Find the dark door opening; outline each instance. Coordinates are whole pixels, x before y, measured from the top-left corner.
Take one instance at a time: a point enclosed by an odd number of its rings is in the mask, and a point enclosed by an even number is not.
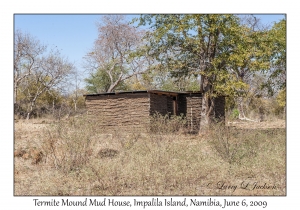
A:
[[[177,115],[178,111],[178,108],[177,97],[173,97],[173,115]]]

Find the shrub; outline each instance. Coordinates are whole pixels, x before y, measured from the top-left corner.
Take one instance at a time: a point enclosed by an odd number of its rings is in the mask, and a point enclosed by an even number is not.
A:
[[[42,138],[43,144],[42,143],[43,152],[46,156],[48,161],[57,169],[67,172],[79,169],[83,166],[87,164],[93,151],[93,147],[92,134],[96,131],[101,132],[101,127],[96,123],[88,120],[83,117],[73,118],[68,121],[60,121],[48,129],[44,131]]]
[[[156,133],[162,133],[166,134],[168,133],[172,133],[185,130],[187,125],[187,122],[184,116],[182,115],[178,116],[172,115],[163,115],[158,113],[154,113],[156,114],[152,115],[150,120],[151,122],[150,127],[150,131]]]
[[[231,119],[238,119],[239,115],[239,113],[238,109],[233,109],[230,116]]]
[[[211,132],[210,142],[214,150],[219,154],[222,159],[230,164],[238,164],[238,165],[242,163],[243,159],[251,160],[252,158],[256,157],[256,153],[258,145],[258,138],[259,132],[244,131],[240,129],[237,129],[233,127],[224,126],[216,124]]]
[[[118,150],[105,148],[106,149],[102,149],[98,152],[98,156],[101,158],[112,158],[114,157],[119,153]]]

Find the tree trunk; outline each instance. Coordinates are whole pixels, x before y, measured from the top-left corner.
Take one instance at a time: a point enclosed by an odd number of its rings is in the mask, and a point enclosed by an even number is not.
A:
[[[202,102],[201,116],[200,127],[199,133],[204,133],[208,131],[211,126],[211,123],[215,121],[214,116],[215,118],[215,98],[213,98],[211,94],[210,94],[212,90],[212,86],[210,85],[207,77],[201,76],[201,80],[200,89],[203,93]]]
[[[73,99],[74,106],[74,110],[76,114],[77,108],[77,96],[76,99]]]
[[[27,114],[26,120],[29,120],[30,118],[30,116],[33,110],[34,104],[35,106],[34,102],[31,102],[30,106],[30,110]]]
[[[53,116],[54,118],[55,112],[55,103],[53,99],[52,108]]]
[[[243,100],[244,98],[240,96],[236,98],[236,102],[238,107],[239,115],[239,119],[242,120],[250,121],[255,122],[263,121],[263,109],[259,108],[260,120],[254,120],[246,117],[244,110],[244,102]]]
[[[34,100],[30,102],[30,109],[27,114],[26,120],[29,120],[30,118],[31,113],[32,115],[33,109],[35,107],[36,97]]]
[[[239,119],[245,119],[246,117],[244,112],[244,108],[243,97],[239,96],[240,97],[237,97],[236,101],[239,113]]]
[[[211,126],[211,124],[215,122],[215,98],[211,97],[208,93],[204,93],[202,99],[201,119],[200,124],[200,133],[204,133],[208,131],[206,130],[209,130]]]
[[[14,92],[14,104],[18,103],[17,102],[17,86],[15,83]]]

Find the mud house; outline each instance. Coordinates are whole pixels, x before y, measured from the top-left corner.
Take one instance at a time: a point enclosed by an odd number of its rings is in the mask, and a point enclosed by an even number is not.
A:
[[[202,98],[202,93],[198,92],[175,92],[156,90],[149,90],[147,91],[143,91],[121,92],[111,93],[89,94],[85,95],[85,99],[88,115],[91,118],[100,120],[105,126],[112,127],[120,126],[121,125],[127,127],[142,127],[150,125],[150,115],[157,113],[164,115],[183,115],[187,118],[188,126],[191,130],[199,130],[201,118]],[[216,102],[216,116],[220,117],[224,116],[224,108],[225,101],[224,97],[220,97]]]

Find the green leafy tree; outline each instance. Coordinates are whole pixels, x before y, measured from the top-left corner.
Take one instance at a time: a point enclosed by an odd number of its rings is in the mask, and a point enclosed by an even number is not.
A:
[[[269,70],[270,68],[271,51],[272,47],[270,44],[271,42],[269,32],[266,27],[261,27],[258,19],[253,16],[246,16],[246,22],[243,18],[240,20],[239,33],[234,36],[232,40],[233,51],[228,57],[227,68],[231,74],[227,75],[231,79],[227,79],[228,82],[221,83],[219,91],[226,90],[227,94],[233,95],[239,112],[239,119],[250,120],[250,119],[246,117],[244,110],[244,105],[245,99],[249,98],[250,95],[257,96],[261,93],[257,91],[262,83],[258,84],[258,73]]]
[[[283,111],[284,115],[286,112],[286,89],[282,89],[278,94],[276,98],[277,104],[278,102],[279,109]]]
[[[167,70],[173,76],[177,78],[186,77],[193,75],[197,76],[201,75],[199,90],[204,93],[202,115],[203,117],[201,129],[206,129],[215,119],[215,97],[219,94],[223,94],[232,91],[238,86],[244,86],[244,83],[237,80],[231,81],[232,74],[230,73],[230,69],[234,60],[234,55],[238,56],[237,53],[235,40],[238,38],[242,39],[240,35],[241,30],[239,18],[234,15],[201,15],[191,14],[189,15],[141,15],[139,22],[140,25],[150,25],[152,31],[147,34],[146,38],[148,41],[149,53],[156,58],[159,64],[158,66]]]
[[[271,40],[272,40],[271,44],[272,48],[271,50],[272,54],[271,67],[270,71],[266,72],[266,76],[268,77],[268,81],[265,83],[264,87],[267,88],[270,95],[273,95],[286,88],[286,20],[284,19],[276,23],[275,23],[271,30],[269,35]]]
[[[94,93],[109,92],[109,88],[111,87],[111,80],[109,75],[105,69],[103,69],[99,68],[96,72],[92,72],[88,78],[85,78],[86,88],[86,90],[90,93]],[[113,88],[116,90],[128,90],[129,88],[125,81],[123,81],[125,80],[121,81]],[[120,69],[115,68],[113,72],[112,70],[111,76],[114,81],[118,79],[120,71]]]
[[[259,28],[258,20],[252,16],[247,16],[246,22],[241,16],[233,15],[210,15],[190,14],[188,15],[143,15],[138,19],[140,25],[150,25],[151,31],[147,35],[149,54],[157,59],[157,69],[164,69],[176,78],[185,78],[193,75],[197,78],[200,74],[201,78],[199,88],[204,94],[202,105],[203,107],[202,112],[201,129],[205,129],[216,119],[215,110],[215,98],[218,94],[227,95],[232,95],[234,99],[242,99],[251,88],[251,82],[255,77],[256,72],[267,71],[270,69],[271,44],[271,39],[269,35],[269,31],[264,28]],[[241,112],[243,115],[243,104],[237,100],[240,105]],[[244,114],[241,118],[245,118]]]

